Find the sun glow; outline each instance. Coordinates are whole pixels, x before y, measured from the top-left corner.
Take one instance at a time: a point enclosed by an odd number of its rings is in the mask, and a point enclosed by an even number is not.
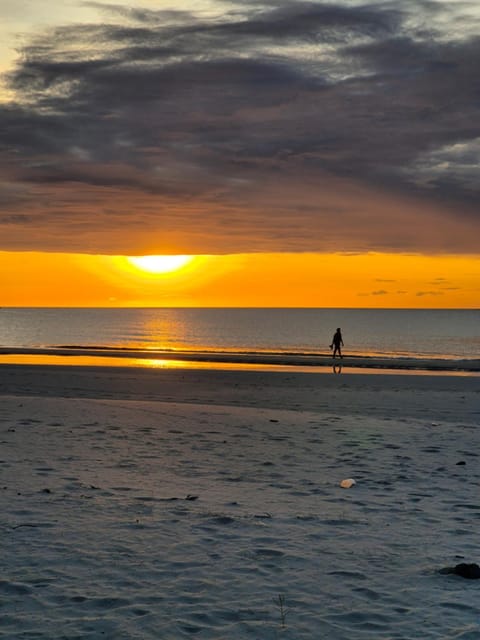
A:
[[[153,274],[164,274],[176,271],[187,265],[192,260],[192,256],[184,255],[148,255],[144,256],[132,256],[127,258],[128,262],[139,270]]]
[[[480,296],[480,255],[452,256],[435,256],[384,254],[254,254],[128,257],[123,255],[103,255],[0,251],[0,272],[2,276],[1,306],[78,307],[280,307],[429,308],[461,308],[478,309]]]

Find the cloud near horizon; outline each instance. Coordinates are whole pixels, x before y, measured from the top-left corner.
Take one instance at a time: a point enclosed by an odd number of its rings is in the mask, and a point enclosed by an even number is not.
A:
[[[121,253],[193,253],[369,251],[478,254],[480,175],[480,89],[478,74],[480,20],[466,19],[465,8],[474,3],[404,2],[400,7],[390,1],[325,3],[266,0],[228,4],[213,17],[180,10],[165,11],[89,2],[88,7],[98,10],[98,22],[61,25],[32,35],[6,77],[13,99],[0,104],[0,249]]]

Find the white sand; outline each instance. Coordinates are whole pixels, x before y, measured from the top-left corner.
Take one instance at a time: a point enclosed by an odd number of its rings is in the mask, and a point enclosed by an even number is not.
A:
[[[2,561],[0,580],[0,638],[83,639],[298,639],[480,639],[480,582],[438,574],[440,568],[462,562],[479,562],[480,472],[477,429],[480,417],[480,380],[476,378],[314,374],[6,366],[0,367],[0,478]],[[350,490],[338,486],[344,477],[357,480]],[[279,596],[285,597],[286,616],[283,624]]]

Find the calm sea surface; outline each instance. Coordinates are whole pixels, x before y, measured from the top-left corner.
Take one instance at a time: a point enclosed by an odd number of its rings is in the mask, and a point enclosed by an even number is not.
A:
[[[92,346],[152,349],[207,350],[294,353],[328,353],[332,336],[337,326],[342,328],[346,354],[396,356],[425,356],[458,359],[480,357],[480,310],[393,310],[349,309],[179,309],[137,308],[125,309],[81,308],[0,308],[0,345],[11,347]]]

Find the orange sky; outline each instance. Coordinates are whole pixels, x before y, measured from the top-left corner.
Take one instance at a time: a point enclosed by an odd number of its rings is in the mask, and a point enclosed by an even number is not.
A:
[[[353,307],[478,308],[480,297],[480,260],[478,256],[440,256],[381,254],[243,254],[194,257],[189,264],[171,273],[153,275],[135,267],[124,257],[116,256],[30,252],[0,252],[0,267],[2,275],[1,306],[178,306]]]
[[[478,50],[478,2],[457,0],[403,3],[401,13],[391,0],[379,0],[364,7],[350,0],[283,2],[200,0],[116,0],[112,3],[2,0],[0,31],[0,231],[1,305],[60,306],[253,306],[478,308],[479,302],[480,111],[477,67],[472,63]],[[142,273],[118,255],[165,254],[197,254],[188,266],[168,275]]]

